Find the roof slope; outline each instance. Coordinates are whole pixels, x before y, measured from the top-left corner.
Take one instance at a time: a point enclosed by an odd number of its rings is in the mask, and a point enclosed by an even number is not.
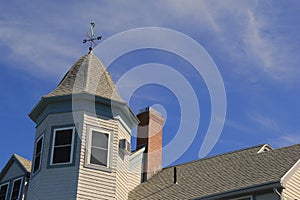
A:
[[[129,200],[138,199],[190,199],[208,196],[241,189],[273,182],[279,182],[284,175],[300,158],[300,144],[284,148],[272,150],[267,152],[257,153],[263,146],[263,145],[208,158],[195,161],[177,166],[177,178],[178,184],[173,184],[173,167],[164,169],[149,180],[135,188],[129,195]]]
[[[24,168],[29,174],[31,171],[31,167],[32,163],[31,161],[24,158],[16,154],[12,155],[15,157]]]
[[[71,68],[66,74],[59,84],[56,89],[43,97],[63,96],[85,92],[98,96],[117,101],[124,102],[120,96],[119,92],[118,92],[112,79],[105,67],[97,57],[91,51],[86,55],[82,56]]]

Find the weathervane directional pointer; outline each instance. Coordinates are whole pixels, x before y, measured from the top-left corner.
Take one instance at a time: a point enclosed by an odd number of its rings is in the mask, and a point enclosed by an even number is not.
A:
[[[102,36],[100,36],[94,37],[94,30],[95,24],[96,23],[92,22],[90,24],[90,30],[91,34],[90,36],[87,32],[86,37],[87,35],[88,39],[84,39],[83,42],[84,44],[88,42],[90,42],[90,46],[89,49],[91,50],[93,49],[93,45],[94,43],[94,47],[98,44],[94,41],[97,40],[101,40]]]

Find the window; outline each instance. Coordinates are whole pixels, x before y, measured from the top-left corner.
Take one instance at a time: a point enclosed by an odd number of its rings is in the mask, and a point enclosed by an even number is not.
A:
[[[0,185],[0,200],[6,200],[7,195],[8,191],[8,188],[9,184],[7,183]]]
[[[100,166],[109,167],[109,149],[110,143],[109,145],[110,138],[110,134],[106,132],[93,129],[89,129],[88,132],[89,133],[88,140],[88,146],[87,163],[94,166]]]
[[[34,173],[40,169],[41,161],[42,152],[43,144],[43,135],[38,138],[35,147],[36,145],[35,149],[34,162],[33,173]]]
[[[75,128],[73,127],[66,128],[54,129],[53,139],[51,153],[51,160],[50,164],[52,165],[59,164],[65,164],[72,163],[73,158],[74,138]]]
[[[11,194],[10,200],[17,200],[21,199],[21,190],[22,182],[22,178],[21,178],[14,180],[13,183]]]

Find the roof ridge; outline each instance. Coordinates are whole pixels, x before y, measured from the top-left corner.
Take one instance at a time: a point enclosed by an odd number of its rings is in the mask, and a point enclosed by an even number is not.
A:
[[[87,75],[92,72],[89,71],[91,71],[91,67],[88,67],[84,69],[84,73],[86,74],[84,82],[84,90],[85,92],[89,92],[90,82],[90,77]],[[87,59],[86,57],[87,61],[87,65],[90,66],[91,64],[91,56],[94,54],[89,54],[91,53],[87,54]]]
[[[265,143],[266,144],[262,144],[254,146],[241,149],[237,150],[233,150],[228,152],[218,154],[211,156],[205,158],[197,159],[183,163],[182,163],[175,165],[164,168],[163,169],[163,170],[166,169],[180,166],[193,163],[206,160],[222,156],[231,154],[244,151],[260,147],[262,147],[267,144]]]

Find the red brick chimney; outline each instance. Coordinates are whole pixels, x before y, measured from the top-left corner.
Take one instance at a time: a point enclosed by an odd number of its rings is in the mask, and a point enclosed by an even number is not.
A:
[[[137,116],[140,121],[138,126],[137,139],[137,148],[146,147],[146,150],[144,154],[144,163],[143,176],[142,180],[143,182],[149,179],[156,173],[162,169],[162,130],[164,122],[164,119],[157,111],[150,107],[140,110],[140,112]]]

